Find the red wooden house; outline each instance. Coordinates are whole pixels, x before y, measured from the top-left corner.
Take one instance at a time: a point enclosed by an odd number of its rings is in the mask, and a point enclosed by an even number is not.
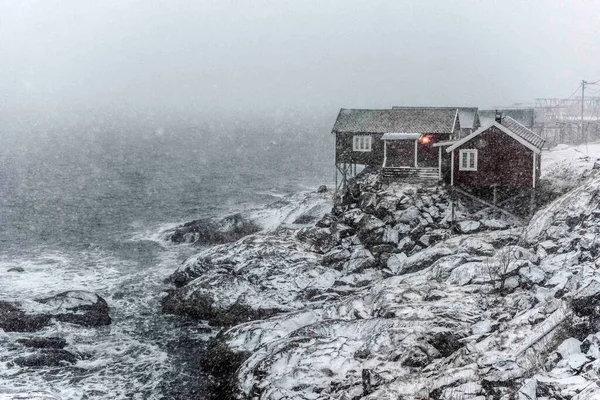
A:
[[[450,156],[450,185],[469,188],[498,188],[515,189],[536,188],[540,174],[540,154],[545,140],[509,116],[504,116],[497,114],[494,120],[462,139],[448,143],[446,151]]]

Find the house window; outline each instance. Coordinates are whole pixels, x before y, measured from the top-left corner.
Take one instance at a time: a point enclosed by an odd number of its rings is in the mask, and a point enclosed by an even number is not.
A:
[[[353,151],[370,152],[371,150],[371,136],[363,135],[359,135],[361,136],[354,136],[353,139]]]
[[[459,157],[459,171],[477,171],[477,149],[466,149],[464,150],[460,150]]]

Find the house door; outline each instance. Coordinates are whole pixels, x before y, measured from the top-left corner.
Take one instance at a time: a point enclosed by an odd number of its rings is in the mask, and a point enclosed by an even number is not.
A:
[[[387,161],[386,166],[391,167],[414,167],[414,150],[415,146],[414,144],[414,140],[391,140],[387,142]]]

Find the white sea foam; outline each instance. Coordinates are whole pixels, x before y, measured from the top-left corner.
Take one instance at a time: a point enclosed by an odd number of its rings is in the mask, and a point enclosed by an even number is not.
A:
[[[174,375],[178,367],[162,343],[178,340],[179,331],[173,328],[171,318],[160,313],[159,295],[163,287],[162,281],[172,270],[181,255],[174,247],[158,253],[156,263],[150,266],[119,258],[110,252],[94,250],[83,253],[41,252],[29,258],[0,258],[0,297],[20,302],[25,309],[32,312],[48,311],[33,299],[50,296],[66,290],[86,290],[96,292],[107,300],[113,321],[112,325],[98,328],[84,328],[67,323],[56,322],[39,332],[29,334],[1,332],[2,343],[13,343],[9,346],[0,345],[0,399],[36,398],[43,399],[90,399],[161,398],[160,387],[165,377]],[[15,359],[29,354],[31,350],[18,345],[16,339],[24,337],[43,337],[56,336],[64,338],[68,344],[65,349],[81,358],[74,366],[34,368],[22,368],[13,363]],[[12,267],[22,267],[24,272],[6,272]],[[207,334],[196,334],[198,340],[207,339]]]

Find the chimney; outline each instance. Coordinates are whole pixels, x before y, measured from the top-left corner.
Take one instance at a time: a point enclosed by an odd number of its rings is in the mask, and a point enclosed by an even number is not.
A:
[[[495,112],[495,121],[499,123],[501,123],[502,116],[502,112],[497,110]]]

